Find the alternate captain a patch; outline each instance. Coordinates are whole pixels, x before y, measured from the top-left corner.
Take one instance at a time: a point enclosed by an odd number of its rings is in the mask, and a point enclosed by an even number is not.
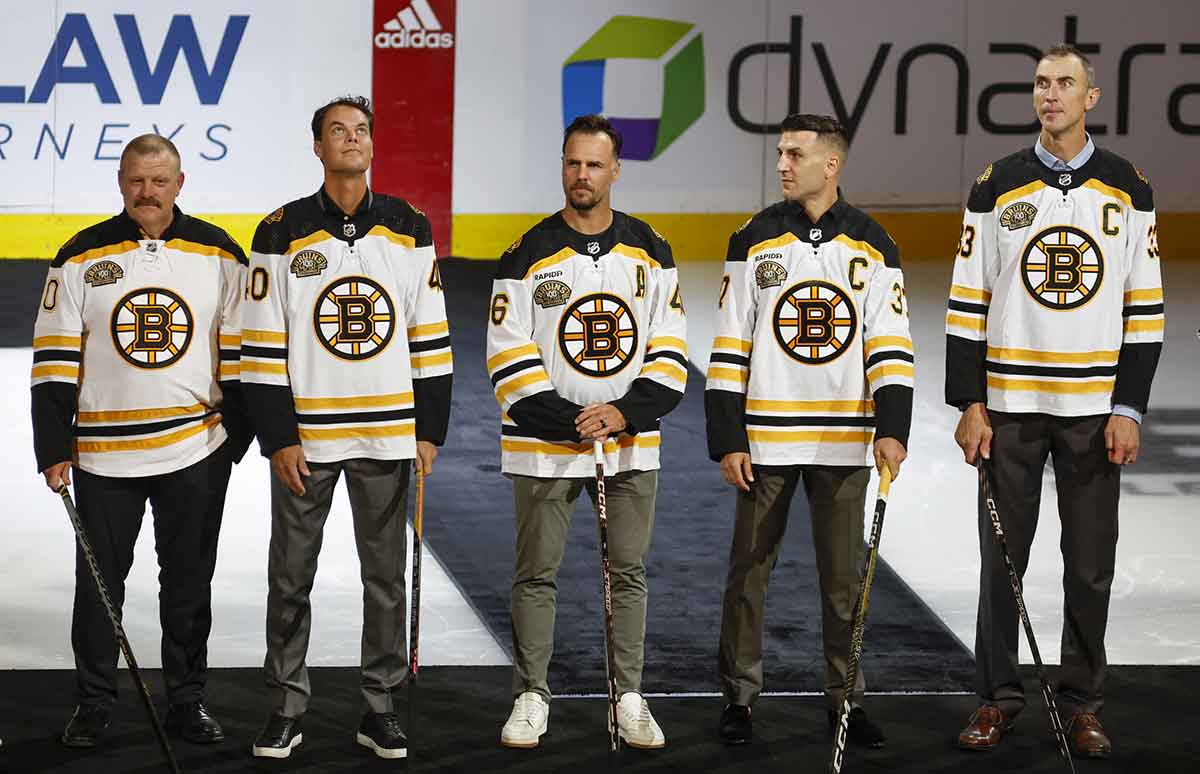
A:
[[[1104,260],[1097,241],[1077,227],[1060,225],[1045,229],[1030,240],[1021,256],[1021,269],[1024,286],[1033,298],[1045,307],[1057,310],[1067,310],[1079,307],[1091,300],[1102,285],[1104,273]]]
[[[1013,231],[1031,226],[1037,213],[1037,209],[1030,202],[1018,201],[1004,209],[1000,217],[1000,225],[1008,230]]]
[[[171,290],[155,287],[135,290],[125,295],[114,307],[110,325],[114,347],[125,361],[138,368],[154,369],[167,367],[179,360],[187,350],[192,337],[194,324],[192,312],[181,296]]]
[[[349,360],[365,360],[382,352],[390,342],[396,325],[395,307],[386,290],[372,279],[360,276],[348,276],[336,280],[321,293],[315,305],[313,318],[315,335],[327,351],[339,358]]]
[[[562,313],[559,328],[559,346],[564,359],[577,371],[589,377],[609,377],[621,371],[630,361],[637,350],[639,338],[638,328],[631,309],[625,301],[614,295],[606,293],[595,293],[581,297]]]
[[[834,360],[846,351],[853,340],[857,329],[857,314],[853,303],[845,291],[830,282],[819,280],[806,280],[791,287],[781,294],[775,308],[773,318],[776,341],[789,356],[800,363],[811,365],[824,363]]]

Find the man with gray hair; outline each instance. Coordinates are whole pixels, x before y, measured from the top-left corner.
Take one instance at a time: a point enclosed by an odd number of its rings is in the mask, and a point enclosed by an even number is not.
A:
[[[220,228],[185,214],[174,204],[184,182],[179,153],[169,140],[151,133],[131,140],[122,153],[117,179],[125,206],[120,214],[80,231],[60,249],[49,270],[34,330],[31,398],[35,456],[50,490],[73,483],[79,512],[94,549],[96,561],[119,613],[147,500],[152,504],[159,567],[163,670],[170,707],[166,720],[168,730],[196,743],[220,742],[224,732],[204,706],[212,579],[226,489],[232,462],[240,459],[251,440],[239,397],[240,308],[247,261],[242,249]],[[107,727],[117,695],[116,673],[118,645],[82,552],[77,552],[72,641],[76,664],[78,705],[61,738],[69,747],[94,747]]]

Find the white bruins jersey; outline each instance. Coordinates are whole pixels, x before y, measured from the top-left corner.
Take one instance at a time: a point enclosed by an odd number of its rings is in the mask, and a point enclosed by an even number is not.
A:
[[[572,230],[559,213],[542,220],[502,256],[494,283],[487,340],[487,367],[502,413],[501,444],[503,473],[541,477],[591,477],[596,472],[591,442],[581,442],[574,425],[576,415],[588,404],[611,403],[622,412],[629,426],[605,444],[608,473],[659,468],[660,420],[683,396],[687,375],[686,324],[675,265],[668,243],[644,222],[615,210],[611,227],[601,234],[585,235]]]
[[[140,477],[173,472],[204,459],[225,441],[223,388],[235,394],[238,377],[237,351],[240,343],[240,301],[244,284],[246,255],[222,229],[182,213],[176,206],[173,221],[161,239],[148,239],[126,212],[79,232],[60,250],[50,268],[39,307],[33,338],[32,397],[34,440],[39,470],[72,458],[85,472],[110,477]],[[239,409],[227,418],[232,432],[242,415]]]
[[[893,437],[906,445],[911,422],[913,359],[904,286],[898,249],[881,226],[841,198],[814,224],[799,204],[785,201],[761,211],[731,236],[719,295],[716,328],[706,386],[705,400],[710,458],[716,461],[731,452],[748,452],[755,465],[863,465],[869,462],[874,437]]]
[[[333,462],[354,458],[414,459],[417,439],[442,444],[446,435],[450,404],[452,357],[440,275],[427,218],[404,200],[368,191],[353,215],[344,214],[323,190],[290,203],[265,218],[256,231],[251,252],[240,366],[262,453],[267,456],[286,446],[300,444],[308,461]]]
[[[1139,171],[1122,158],[1099,148],[1078,170],[1063,172],[1047,169],[1031,147],[990,165],[974,184],[967,205],[946,315],[947,346],[946,401],[961,408],[979,401],[1000,412],[1036,412],[1064,417],[1108,414],[1114,402],[1145,412],[1163,337],[1163,294],[1151,187]]]

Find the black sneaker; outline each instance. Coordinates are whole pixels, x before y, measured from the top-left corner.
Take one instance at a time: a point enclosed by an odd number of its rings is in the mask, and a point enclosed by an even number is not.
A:
[[[401,729],[398,714],[394,712],[377,713],[368,711],[362,718],[356,737],[358,743],[373,750],[377,756],[387,759],[398,759],[407,757],[407,743],[405,735]]]
[[[859,747],[870,748],[880,748],[886,745],[887,740],[886,736],[878,726],[870,720],[861,706],[854,706],[851,711],[849,717],[847,738],[849,742]],[[830,735],[833,735],[837,721],[837,712],[828,709],[827,715]]]
[[[279,714],[273,713],[260,733],[253,743],[252,752],[253,756],[282,759],[290,756],[292,749],[300,745],[303,737],[300,731],[300,717],[286,717]]]
[[[739,745],[749,743],[752,738],[751,710],[749,706],[728,704],[722,710],[718,727],[718,735],[728,745]]]
[[[170,705],[164,725],[167,730],[180,736],[186,741],[197,744],[212,744],[224,741],[225,736],[219,723],[211,715],[202,702],[197,701]]]
[[[64,746],[76,748],[92,748],[96,746],[99,738],[110,725],[110,709],[104,706],[95,704],[82,704],[77,706],[61,737],[61,741]]]

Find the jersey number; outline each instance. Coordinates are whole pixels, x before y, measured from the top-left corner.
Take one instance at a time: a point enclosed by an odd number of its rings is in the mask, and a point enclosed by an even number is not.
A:
[[[501,325],[507,314],[507,307],[509,303],[509,299],[507,295],[503,293],[497,293],[493,298],[490,311],[491,322],[495,325]]]
[[[438,263],[435,261],[431,270],[427,283],[429,288],[436,290],[441,290],[443,287],[440,275],[440,271]]]
[[[57,279],[50,279],[47,283],[44,293],[42,304],[43,309],[47,311],[54,311],[57,301],[57,295],[59,284]]]
[[[645,297],[646,287],[646,278],[644,266],[638,265],[636,268],[636,285],[635,298],[641,298]]]
[[[269,277],[265,269],[261,267],[255,267],[251,273],[250,281],[247,287],[247,293],[249,297],[256,301],[261,301],[267,296],[269,284]]]
[[[670,307],[681,313],[684,313],[684,308],[678,285],[676,286],[669,303]]]
[[[973,251],[973,244],[976,232],[974,227],[969,225],[964,225],[960,238],[960,243],[958,253],[958,257],[965,259],[969,258]]]
[[[1156,224],[1149,227],[1147,238],[1147,253],[1149,258],[1156,259],[1160,258],[1160,253],[1157,238],[1157,233]]]
[[[718,302],[718,309],[723,308],[724,301],[729,288],[730,280],[729,275],[723,275]]]
[[[906,316],[907,305],[906,302],[906,292],[903,286],[899,282],[895,282],[892,289],[894,296],[891,307],[897,315]]]

